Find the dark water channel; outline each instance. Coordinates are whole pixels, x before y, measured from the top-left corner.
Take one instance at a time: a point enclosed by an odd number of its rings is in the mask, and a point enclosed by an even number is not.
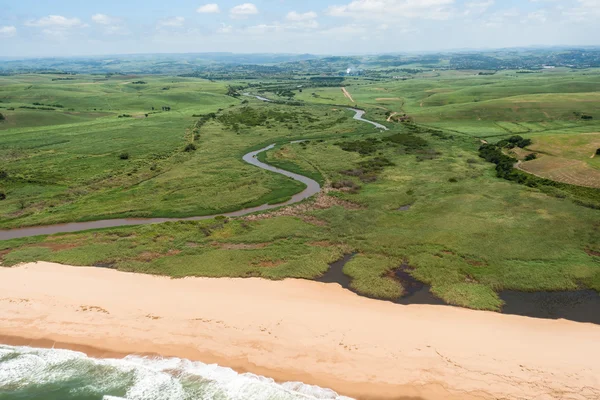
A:
[[[505,303],[501,312],[505,314],[547,319],[565,319],[579,322],[600,324],[600,296],[595,290],[580,290],[567,292],[530,292],[504,291],[500,293],[500,297]],[[435,305],[449,305],[431,293],[429,286],[413,278],[408,265],[403,265],[394,271],[394,278],[405,288],[405,295],[391,302],[404,305],[418,304]],[[318,281],[324,283],[338,283],[344,288],[364,297],[368,297],[357,292],[351,288],[351,278],[343,273],[343,268],[356,254],[347,254],[341,259],[331,264],[329,270]]]

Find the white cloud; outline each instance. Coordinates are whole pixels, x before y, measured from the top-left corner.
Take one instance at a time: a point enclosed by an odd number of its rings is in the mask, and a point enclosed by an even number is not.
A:
[[[199,7],[196,11],[199,13],[220,13],[220,9],[218,4],[213,3],[209,3]]]
[[[335,17],[349,17],[361,20],[367,19],[386,20],[393,20],[413,18],[440,20],[449,19],[452,15],[454,11],[452,6],[455,4],[455,0],[355,0],[345,5],[338,5],[330,6],[327,10],[328,14]]]
[[[254,15],[258,14],[258,10],[255,4],[249,3],[244,3],[233,7],[230,11],[230,17],[239,19],[246,18],[251,15]]]
[[[491,14],[487,19],[483,20],[484,25],[488,27],[501,27],[505,26],[510,23],[519,22],[520,10],[516,8],[511,8]]]
[[[299,13],[295,11],[294,11],[287,13],[286,19],[289,21],[303,21],[312,20],[317,18],[317,14],[314,12]]]
[[[176,16],[176,17],[167,18],[159,20],[158,24],[158,27],[182,27],[185,22],[185,18],[180,16]]]
[[[253,26],[248,27],[246,30],[248,33],[257,34],[271,33],[278,32],[282,32],[285,28],[280,24],[277,23],[273,24],[261,24]]]
[[[0,37],[12,37],[16,35],[17,31],[16,27],[12,26],[4,26],[0,27]]]
[[[529,13],[526,18],[521,21],[524,23],[533,22],[544,23],[548,20],[548,16],[546,11],[542,10],[540,10]]]
[[[51,15],[35,20],[30,20],[25,22],[25,26],[42,28],[42,33],[51,38],[65,39],[70,34],[73,29],[76,29],[89,27],[89,25],[84,23],[78,18],[69,18],[58,15]]]
[[[66,29],[82,27],[86,27],[87,25],[81,22],[81,20],[77,18],[67,18],[63,16],[57,15],[51,15],[35,20],[30,20],[25,23],[26,26],[47,28],[54,29]]]
[[[573,21],[580,21],[593,20],[596,18],[600,17],[600,0],[577,0],[577,6],[566,9],[563,12],[563,14]]]
[[[222,23],[220,28],[218,29],[217,30],[218,33],[224,34],[228,34],[232,32],[233,30],[233,29],[232,25],[228,25],[224,23]]]
[[[92,19],[95,23],[103,25],[113,25],[119,23],[118,19],[109,16],[104,14],[96,14],[92,16]]]
[[[92,21],[99,25],[101,25],[104,33],[108,35],[124,35],[128,33],[128,32],[123,23],[122,19],[104,14],[99,13],[94,15],[91,17]]]
[[[315,29],[319,27],[319,25],[316,19],[318,16],[315,12],[297,13],[296,11],[292,11],[286,15],[287,25],[288,28],[297,29]]]
[[[480,15],[484,13],[491,7],[495,4],[495,0],[488,0],[486,1],[473,1],[465,3],[465,10],[464,15]]]

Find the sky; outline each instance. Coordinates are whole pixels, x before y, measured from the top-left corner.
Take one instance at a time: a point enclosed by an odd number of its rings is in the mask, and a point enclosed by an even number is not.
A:
[[[538,46],[600,45],[600,0],[247,0],[116,0],[0,0],[0,56],[32,57],[151,53],[186,53],[211,52],[262,53],[363,54]]]

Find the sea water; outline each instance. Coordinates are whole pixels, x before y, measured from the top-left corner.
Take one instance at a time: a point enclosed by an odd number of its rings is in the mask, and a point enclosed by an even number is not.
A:
[[[206,399],[227,400],[263,400],[349,399],[330,390],[297,382],[277,383],[269,378],[247,373],[239,374],[231,369],[177,358],[161,358],[130,356],[120,359],[96,359],[79,352],[55,349],[44,349],[0,345],[0,400],[36,399],[45,400],[186,400]]]

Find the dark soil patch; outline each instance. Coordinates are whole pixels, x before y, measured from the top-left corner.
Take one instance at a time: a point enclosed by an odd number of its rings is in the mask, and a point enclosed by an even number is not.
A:
[[[42,247],[50,249],[54,252],[63,250],[72,249],[78,247],[78,245],[73,243],[50,243],[46,242],[44,243],[39,243],[35,244],[35,247]]]
[[[99,262],[97,263],[96,263],[92,266],[99,268],[112,269],[116,269],[116,262]]]
[[[464,258],[465,262],[472,266],[480,267],[487,266],[487,263],[477,260],[468,258]]]
[[[268,261],[262,261],[258,263],[259,266],[263,268],[275,268],[282,265],[286,263],[287,262],[283,260],[279,260],[275,261],[270,260]]]
[[[599,251],[595,251],[590,249],[587,249],[585,250],[587,254],[591,256],[600,257],[600,253]]]
[[[243,243],[221,243],[213,242],[211,245],[215,247],[219,247],[225,250],[246,250],[261,249],[266,247],[270,245],[270,243],[247,244]]]

